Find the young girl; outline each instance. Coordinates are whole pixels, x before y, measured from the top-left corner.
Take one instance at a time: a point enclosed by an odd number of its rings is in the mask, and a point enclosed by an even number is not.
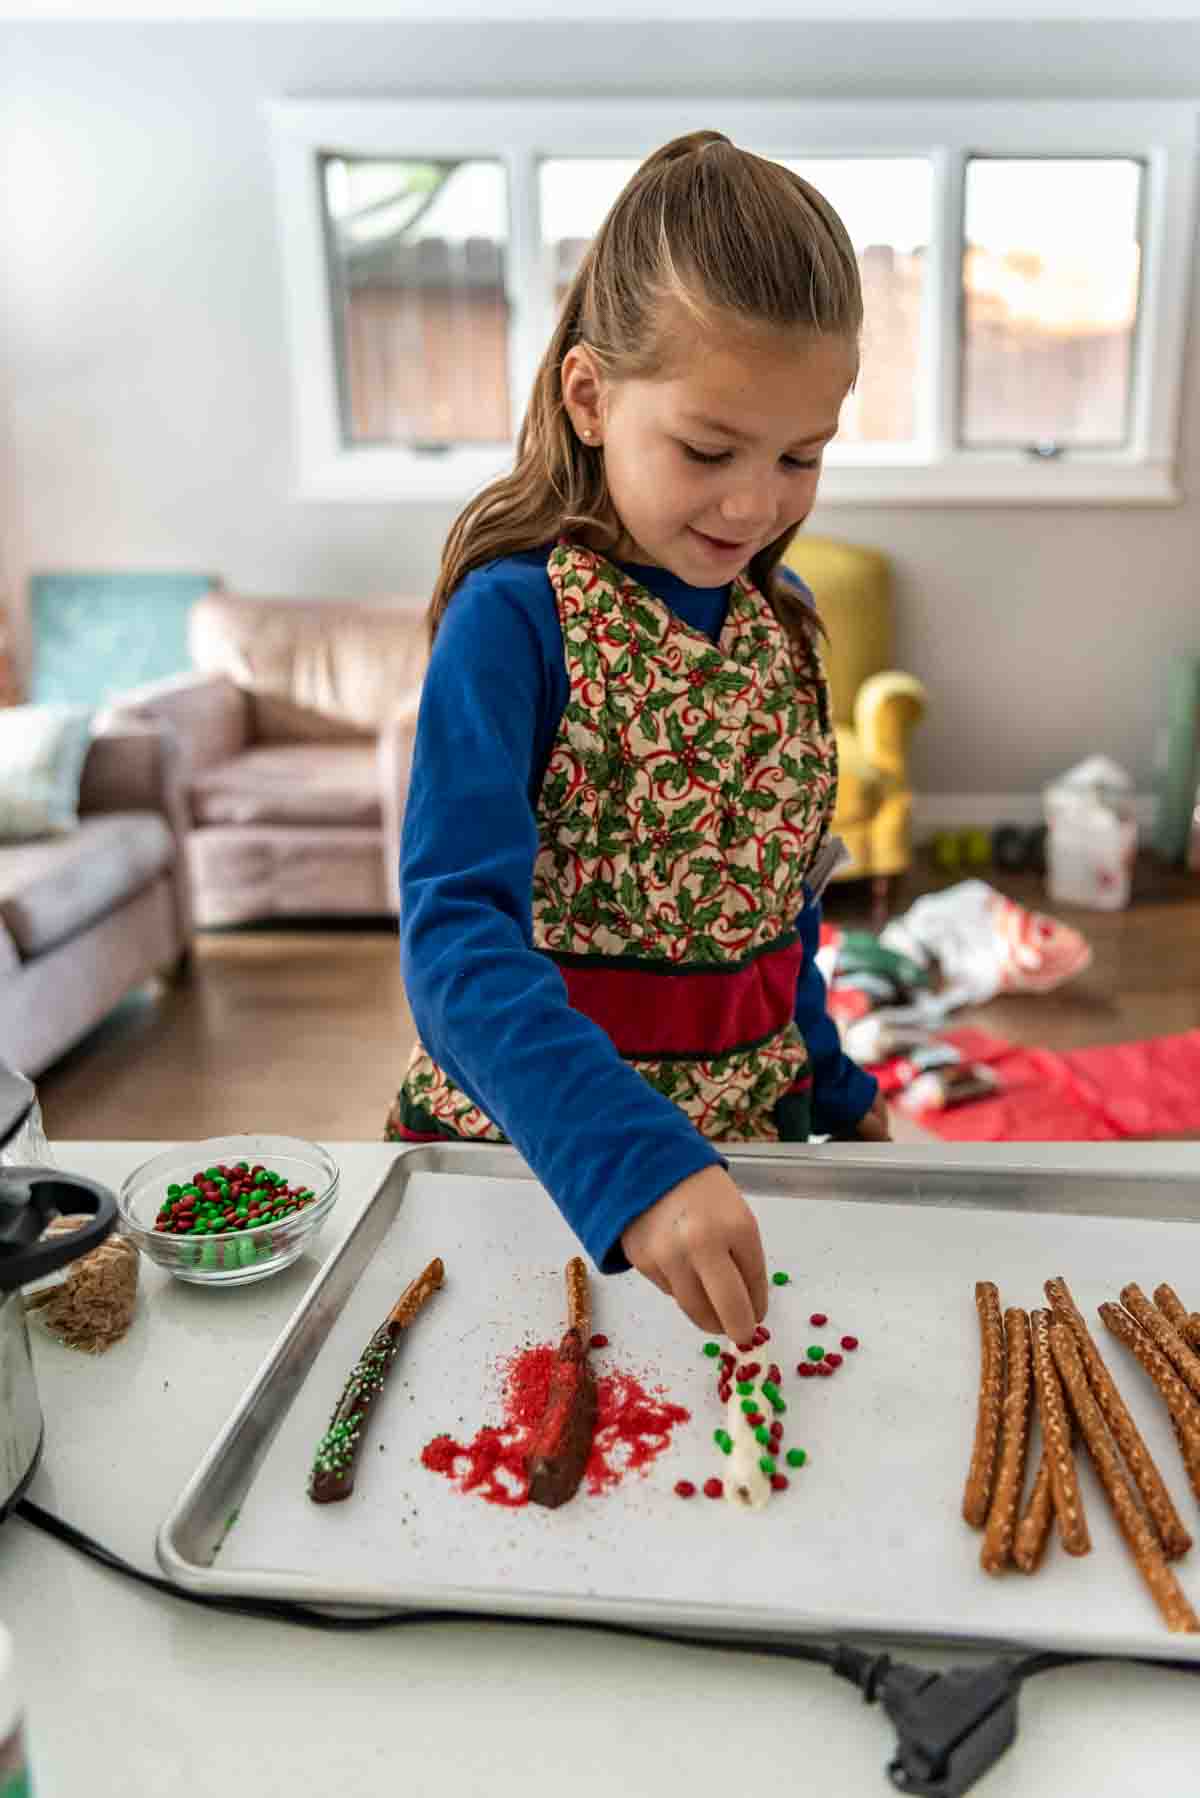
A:
[[[767,1276],[758,1228],[716,1145],[754,1139],[804,1140],[812,1131],[886,1138],[886,1115],[875,1081],[842,1056],[815,959],[820,913],[807,877],[827,839],[836,795],[836,753],[810,595],[779,568],[783,550],[814,504],[822,457],[857,371],[862,308],[856,258],[841,221],[819,193],[787,170],[701,131],[652,154],[618,198],[571,283],[518,440],[515,470],[473,499],[451,529],[429,615],[433,649],[422,698],[402,844],[401,925],[404,979],[420,1038],[387,1125],[389,1139],[512,1141],[603,1272],[636,1267],[702,1328],[746,1342],[767,1308]]]

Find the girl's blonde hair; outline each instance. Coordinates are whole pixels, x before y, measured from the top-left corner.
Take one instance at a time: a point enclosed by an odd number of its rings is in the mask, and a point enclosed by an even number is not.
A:
[[[620,194],[588,248],[568,290],[518,437],[513,472],[491,483],[464,508],[449,533],[427,617],[432,641],[452,594],[469,572],[493,560],[584,532],[595,547],[616,545],[622,530],[608,492],[602,451],[581,442],[564,408],[560,373],[568,349],[586,344],[607,378],[654,377],[669,363],[661,329],[666,301],[675,300],[704,325],[722,315],[773,328],[804,327],[857,342],[863,318],[857,261],[846,230],[833,208],[815,188],[782,166],[737,148],[719,132],[699,131],[672,141],[647,158]],[[762,549],[750,562],[750,575],[791,632],[807,636],[811,616],[776,572],[791,532]]]

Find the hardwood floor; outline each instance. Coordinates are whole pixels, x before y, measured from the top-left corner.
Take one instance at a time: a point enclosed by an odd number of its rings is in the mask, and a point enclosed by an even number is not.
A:
[[[175,1139],[239,1130],[271,1130],[334,1140],[379,1138],[414,1034],[401,984],[396,931],[384,924],[350,926],[321,922],[309,927],[251,928],[200,935],[190,980],[136,994],[37,1082],[50,1138]],[[1139,865],[1133,905],[1120,914],[1078,913],[1050,906],[1036,875],[1006,876],[985,870],[982,877],[1031,909],[1051,910],[1083,929],[1094,949],[1093,966],[1075,981],[1052,995],[1001,999],[953,1016],[1020,1042],[1063,1050],[1200,1028],[1200,877]],[[833,887],[826,908],[831,920],[858,928],[870,923],[870,895],[855,883]],[[890,910],[901,912],[922,892],[953,884],[920,865],[897,886]]]

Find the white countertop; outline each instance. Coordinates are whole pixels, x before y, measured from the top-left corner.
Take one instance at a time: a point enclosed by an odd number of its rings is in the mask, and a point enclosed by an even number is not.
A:
[[[895,1735],[885,1715],[820,1667],[724,1652],[472,1621],[345,1636],[215,1613],[136,1587],[11,1517],[0,1534],[0,1615],[15,1635],[37,1798],[138,1798],[169,1791],[173,1798],[295,1798],[302,1793],[507,1798],[564,1788],[574,1798],[635,1794],[719,1798],[746,1791],[821,1791],[843,1798],[884,1794]],[[154,1535],[321,1264],[343,1239],[396,1154],[385,1144],[329,1143],[343,1174],[343,1193],[313,1253],[271,1280],[225,1292],[183,1285],[143,1261],[138,1311],[128,1338],[102,1358],[74,1354],[30,1329],[48,1440],[30,1498],[155,1573]],[[1200,1758],[1200,1681],[1133,1665],[1071,1668],[1034,1678],[1021,1692],[1019,1741],[975,1789],[982,1798],[1104,1798],[1154,1789],[1173,1796],[1195,1789]],[[1195,1172],[1200,1218],[1200,1143],[881,1147],[867,1152],[902,1162],[1044,1163],[1048,1166]],[[55,1143],[59,1165],[114,1186],[159,1143]],[[892,1650],[930,1668],[968,1657]]]

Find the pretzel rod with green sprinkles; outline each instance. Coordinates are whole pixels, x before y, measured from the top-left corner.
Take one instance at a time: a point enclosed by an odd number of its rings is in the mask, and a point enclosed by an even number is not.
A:
[[[367,1421],[398,1352],[402,1336],[424,1304],[444,1283],[444,1266],[440,1258],[435,1258],[404,1292],[373,1336],[349,1375],[331,1422],[318,1444],[309,1477],[308,1496],[316,1503],[328,1503],[346,1499],[353,1490],[357,1458],[365,1439]]]

